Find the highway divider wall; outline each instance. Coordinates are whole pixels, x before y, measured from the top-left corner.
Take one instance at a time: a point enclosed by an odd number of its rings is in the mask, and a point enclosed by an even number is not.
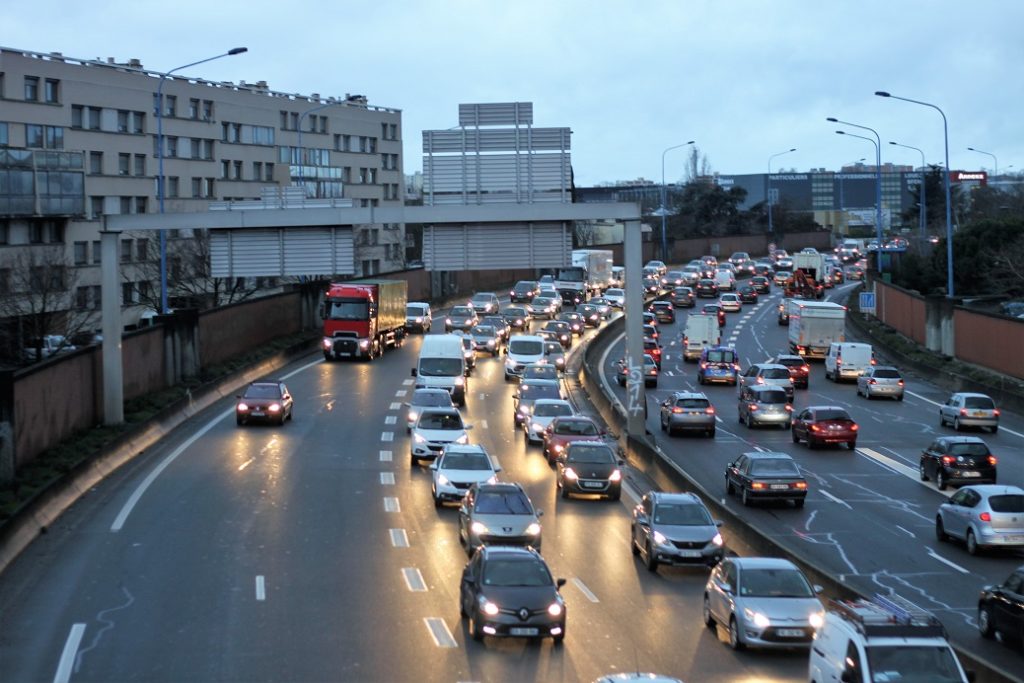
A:
[[[579,375],[580,384],[606,424],[620,430],[620,444],[625,452],[628,464],[641,472],[661,490],[693,492],[699,495],[717,519],[724,520],[728,534],[765,556],[787,557],[801,567],[811,581],[822,586],[827,597],[840,599],[867,598],[835,577],[811,559],[790,552],[755,524],[735,514],[720,502],[724,489],[724,470],[722,490],[712,492],[707,490],[661,452],[653,436],[633,437],[625,433],[626,416],[620,407],[606,395],[598,371],[601,357],[610,343],[624,332],[625,318],[619,317],[600,330],[586,348]],[[953,644],[964,667],[976,672],[975,683],[1002,683],[1013,680],[1009,675],[976,658],[967,648],[969,644]]]

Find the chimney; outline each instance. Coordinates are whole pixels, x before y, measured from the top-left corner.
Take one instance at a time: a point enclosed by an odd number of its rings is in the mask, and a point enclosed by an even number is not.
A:
[[[129,67],[138,68],[142,69],[142,64],[140,60],[136,58],[130,58],[128,64]]]

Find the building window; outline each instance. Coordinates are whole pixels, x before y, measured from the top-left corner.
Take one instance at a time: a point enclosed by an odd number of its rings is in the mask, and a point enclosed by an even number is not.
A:
[[[121,242],[120,259],[122,263],[130,263],[132,255],[132,239],[122,239]]]
[[[367,184],[369,175],[367,168],[359,168],[359,184]]]
[[[131,155],[127,153],[118,153],[118,174],[124,176],[129,175],[130,159]]]
[[[132,197],[127,196],[123,196],[119,198],[119,204],[120,214],[130,214],[132,207]]]
[[[242,170],[243,162],[239,160],[240,161],[233,161],[232,164],[233,169],[232,178],[235,180],[242,180]]]
[[[200,109],[200,100],[197,98],[189,98],[188,118],[195,120],[199,119]]]
[[[274,163],[270,162],[266,162],[265,167],[266,172],[265,179],[267,181],[274,181]]]
[[[59,80],[55,79],[46,79],[44,85],[44,100],[48,103],[59,103]]]
[[[145,132],[145,114],[142,112],[132,112],[131,121],[132,119],[132,132],[134,133],[141,134]]]
[[[230,160],[221,160],[221,179],[229,179]]]
[[[129,305],[134,303],[134,286],[132,282],[122,283],[122,305]]]
[[[87,118],[86,123],[86,127],[90,130],[100,130],[101,126],[100,122],[101,120],[101,108],[97,107],[86,107]]]
[[[89,215],[91,219],[99,219],[103,214],[104,196],[90,196],[90,211]]]
[[[202,139],[201,142],[201,158],[205,160],[213,160],[213,155],[214,141],[210,139]]]
[[[253,172],[252,173],[252,178],[255,180],[263,180],[263,162],[253,162],[252,165]]]
[[[251,126],[252,140],[251,139],[252,144],[267,146],[273,146],[275,138],[273,127],[261,126]]]
[[[39,97],[39,78],[32,76],[24,76],[24,99],[27,101],[38,101]]]
[[[0,147],[5,147],[9,145],[9,135],[8,124],[5,122],[0,122]]]
[[[92,242],[92,253],[93,257],[92,261],[94,265],[100,265],[101,263],[102,252],[101,249],[101,242],[97,240]]]
[[[117,132],[128,132],[130,112],[126,110],[117,110]]]
[[[43,148],[43,126],[32,124],[25,124],[25,131],[26,147],[31,148]]]
[[[211,121],[213,117],[214,105],[213,100],[202,100],[202,119],[205,121]]]
[[[9,231],[10,229],[9,222],[4,220],[0,220],[0,245],[8,244],[9,240]]]
[[[200,140],[196,138],[192,138],[190,141],[190,157],[193,159],[197,159],[201,158],[200,144]]]
[[[369,171],[369,184],[377,184],[377,169],[371,168]]]
[[[178,157],[178,138],[174,136],[166,137],[167,149],[166,156],[171,158]]]
[[[45,145],[47,149],[63,149],[64,133],[63,127],[55,126],[44,126],[44,131]]]
[[[180,196],[180,178],[176,176],[167,177],[167,191],[166,196],[176,198]]]
[[[100,175],[104,172],[102,168],[103,152],[102,151],[89,151],[89,173],[93,175]]]
[[[133,159],[134,161],[134,175],[139,176],[146,176],[146,156],[141,154],[135,154]]]
[[[89,297],[90,291],[88,286],[80,286],[76,288],[75,298],[76,302],[76,308],[80,310],[84,310],[89,308]]]
[[[177,97],[172,95],[164,95],[164,110],[163,117],[176,117],[176,105]]]
[[[84,107],[81,105],[72,105],[72,112],[71,127],[74,129],[80,129],[84,127]]]
[[[136,240],[136,257],[139,262],[144,262],[149,260],[148,247],[149,240],[144,238]]]
[[[342,174],[341,178],[343,183],[351,183],[351,174],[352,168],[347,166],[342,168]]]
[[[7,294],[11,293],[11,268],[0,268],[0,294]]]
[[[147,212],[147,208],[148,198],[144,196],[134,197],[135,201],[135,209],[134,213],[143,214]]]
[[[74,265],[87,265],[88,261],[88,242],[84,241],[76,241],[74,244]]]

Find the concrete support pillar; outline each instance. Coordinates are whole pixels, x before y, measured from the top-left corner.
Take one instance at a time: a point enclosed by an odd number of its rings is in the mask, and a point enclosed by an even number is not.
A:
[[[626,358],[630,370],[628,375],[626,389],[627,430],[629,435],[636,438],[644,436],[646,432],[646,402],[643,372],[643,300],[641,227],[639,221],[626,221],[624,235],[625,307]]]
[[[116,425],[124,422],[123,394],[122,322],[119,280],[119,252],[120,231],[101,230],[101,281],[103,385],[104,409],[104,425]]]
[[[925,298],[925,345],[929,350],[949,356],[955,356],[955,340],[954,309],[956,301],[943,296],[930,296]]]

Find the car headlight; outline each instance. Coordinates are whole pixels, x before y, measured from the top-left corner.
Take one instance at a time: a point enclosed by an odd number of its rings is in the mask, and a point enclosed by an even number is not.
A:
[[[327,350],[331,349],[332,343],[332,339],[330,338],[324,338],[322,341],[323,348]]]
[[[413,439],[415,443],[426,443],[427,439],[421,435],[417,433],[416,435],[415,433]]]
[[[565,363],[565,359],[562,357],[558,357],[555,362],[556,366],[564,367]]]
[[[564,450],[564,446],[561,444],[556,444],[553,446],[553,450],[557,453],[559,453]]]
[[[281,405],[277,403],[272,403],[268,408],[269,412],[275,413],[280,411],[281,409]]]
[[[370,344],[369,340],[363,339],[365,340],[360,340],[359,345],[360,348],[364,350],[368,349]]]
[[[407,420],[410,422],[415,422],[418,417],[417,413],[411,410],[408,414]]]
[[[249,408],[247,404],[243,403],[239,403],[238,405],[237,403],[236,409],[240,412],[245,412],[249,410]]]
[[[489,347],[494,347],[495,343],[493,340],[488,340],[485,344]]]
[[[823,616],[821,612],[814,612],[809,615],[809,622],[810,626],[817,630],[823,625]]]
[[[534,522],[527,526],[524,533],[530,536],[538,536],[541,532],[541,528],[540,523]]]
[[[482,522],[476,521],[472,523],[470,528],[471,532],[478,535],[485,534],[488,532],[488,528]]]
[[[455,443],[460,444],[466,444],[469,442],[469,438],[467,434],[464,434],[457,439],[456,439]]]
[[[547,611],[549,615],[557,617],[561,615],[564,610],[561,604],[557,602],[555,602],[548,606]]]
[[[447,486],[450,484],[450,480],[443,474],[438,474],[438,484],[443,486]]]
[[[768,627],[771,623],[767,616],[759,612],[754,611],[749,608],[744,608],[744,615],[749,623],[752,623],[759,628],[763,629]]]
[[[490,616],[495,616],[499,614],[499,607],[495,604],[481,597],[481,611]]]
[[[422,317],[416,317],[415,319],[414,317],[414,322],[418,323],[422,323],[423,319]]]
[[[664,545],[668,543],[668,539],[662,533],[658,531],[654,531],[653,535],[653,539],[657,545]]]
[[[446,322],[447,325],[451,325],[452,323],[452,322],[451,318],[446,318],[445,322]]]
[[[564,471],[564,475],[566,479],[577,480],[579,476],[575,472],[571,467],[567,467]]]
[[[498,480],[496,475],[492,475],[489,479],[487,479],[486,483],[491,484],[496,484]]]
[[[454,384],[457,386],[463,386],[465,382],[465,378],[462,376],[457,376],[454,380]]]
[[[613,482],[617,482],[621,481],[622,476],[620,470],[616,469],[610,474],[609,481]]]
[[[711,542],[716,546],[722,546],[724,542],[723,538],[720,533],[716,533]]]

